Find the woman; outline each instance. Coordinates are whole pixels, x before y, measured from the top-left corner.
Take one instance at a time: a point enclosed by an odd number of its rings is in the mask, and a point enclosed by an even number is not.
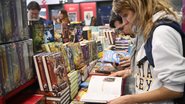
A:
[[[109,102],[108,104],[136,104],[140,103],[151,104],[174,104],[173,99],[181,97],[183,95],[185,78],[185,58],[183,57],[183,53],[182,42],[180,34],[176,30],[169,26],[161,25],[155,29],[153,33],[152,50],[153,59],[155,64],[155,67],[150,66],[147,60],[140,69],[139,67],[134,68],[135,78],[135,84],[136,82],[135,88],[136,94],[122,96]],[[144,46],[145,43],[149,37],[149,33],[153,26],[156,21],[165,18],[175,21],[177,21],[175,13],[170,9],[171,7],[167,0],[113,0],[113,10],[117,13],[122,17],[123,23],[125,23],[124,27],[128,27],[136,34],[143,34],[144,39],[145,41],[138,52],[136,58],[136,62],[140,61],[144,57],[146,56]],[[127,76],[134,72],[129,70],[128,71],[115,73],[114,75],[125,76],[123,77]]]
[[[70,23],[67,12],[67,11],[63,9],[61,10],[60,11],[58,17],[58,18],[57,22],[60,23],[61,23],[62,31],[62,40],[64,43],[69,42],[70,34],[68,24]]]

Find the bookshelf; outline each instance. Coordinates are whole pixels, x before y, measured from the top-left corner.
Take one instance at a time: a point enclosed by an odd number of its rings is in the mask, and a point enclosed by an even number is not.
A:
[[[30,86],[34,84],[34,82],[35,84],[37,80],[36,77],[34,78],[22,85],[15,89],[9,93],[3,96],[0,96],[0,104],[6,104],[6,100],[7,101],[11,98],[15,96],[20,92]]]

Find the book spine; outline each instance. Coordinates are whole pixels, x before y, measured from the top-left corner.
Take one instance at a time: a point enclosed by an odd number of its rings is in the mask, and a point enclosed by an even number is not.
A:
[[[7,69],[3,70],[5,71],[5,76],[8,76],[4,78],[6,79],[4,79],[5,81],[5,85],[4,83],[5,87],[4,85],[5,89],[6,87],[5,92],[6,94],[12,90],[14,88],[15,88],[14,80],[13,79],[13,69],[12,64],[13,64],[11,56],[13,55],[11,55],[12,53],[12,49],[11,44],[6,44],[6,55],[5,53],[6,57],[5,55],[6,59],[6,62],[8,66]]]
[[[22,3],[21,7],[22,11],[22,16],[23,30],[24,38],[26,39],[30,38],[28,30],[28,25],[27,12],[27,8],[26,10],[27,6],[26,0],[21,0],[21,5]]]
[[[2,96],[4,94],[3,89],[3,69],[4,71],[3,64],[4,66],[3,59],[3,48],[5,48],[5,47],[0,45],[0,96]]]
[[[28,80],[32,79],[35,75],[35,71],[33,69],[33,54],[34,56],[33,51],[33,43],[32,39],[31,39],[24,41],[25,48],[26,48],[28,49],[22,51],[28,52],[25,54],[28,55],[24,58],[28,58],[28,62],[25,63],[28,65],[28,68],[25,68],[29,70],[26,70],[26,76]]]
[[[37,58],[37,61],[38,65],[41,78],[42,82],[42,85],[44,89],[44,91],[49,91],[48,86],[49,86],[47,82],[47,75],[44,70],[46,70],[44,66],[44,61],[46,60],[43,60],[44,55],[42,56],[39,55]]]
[[[3,15],[4,27],[5,41],[7,42],[11,42],[12,40],[12,36],[13,32],[12,28],[11,13],[10,7],[11,8],[10,2],[13,0],[2,0],[2,4],[3,12],[2,11]]]
[[[17,20],[18,25],[17,23],[18,26],[18,32],[21,40],[25,39],[24,38],[23,24],[22,11],[22,7],[21,9],[22,5],[21,0],[15,0],[14,2],[16,6],[16,11],[17,15],[16,13],[18,19]]]
[[[23,51],[24,47],[23,49],[24,42],[22,41],[17,43],[16,44],[16,48],[18,56],[18,61],[19,59],[18,63],[19,61],[20,70],[21,74],[20,72],[21,76],[21,85],[28,81],[26,77],[25,66],[24,55]]]
[[[13,35],[12,33],[13,37],[12,36],[13,40],[13,41],[17,41],[20,40],[19,28],[21,27],[18,27],[18,21],[19,21],[17,16],[21,14],[17,14],[16,0],[11,0],[10,3],[10,14],[12,23],[11,27],[12,25]]]
[[[4,30],[3,20],[3,16],[2,12],[3,14],[2,5],[2,1],[0,0],[1,4],[0,2],[0,24],[1,28],[0,29],[0,44],[4,42],[4,34],[3,30]]]
[[[19,61],[23,61],[24,60],[19,60],[18,56],[20,56],[17,54],[22,54],[17,52],[16,43],[12,43],[11,45],[12,49],[12,54],[11,52],[12,57],[11,55],[12,61],[13,75],[13,79],[15,86],[15,88],[19,87],[21,84],[21,73]]]
[[[37,57],[39,56],[36,55],[34,56],[33,57],[34,63],[37,76],[38,82],[39,82],[40,90],[43,91],[44,91],[44,88],[43,87],[41,78],[39,69],[37,61]]]

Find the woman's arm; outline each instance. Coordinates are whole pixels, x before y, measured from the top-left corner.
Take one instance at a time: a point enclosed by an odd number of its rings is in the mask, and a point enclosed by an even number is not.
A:
[[[122,96],[109,102],[108,104],[133,104],[142,103],[157,102],[163,101],[165,100],[177,98],[182,96],[183,94],[182,92],[178,92],[172,91],[164,87],[161,87],[161,88],[151,91],[144,93],[132,95],[128,95]]]

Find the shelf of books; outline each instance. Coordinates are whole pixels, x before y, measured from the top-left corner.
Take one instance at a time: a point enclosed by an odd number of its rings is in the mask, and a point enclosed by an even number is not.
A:
[[[15,96],[18,93],[29,86],[30,86],[36,81],[33,67],[32,60],[33,52],[33,48],[32,39],[30,39],[28,31],[27,13],[26,6],[26,0],[0,0],[0,26],[1,24],[0,33],[0,104],[5,104],[8,99]]]

